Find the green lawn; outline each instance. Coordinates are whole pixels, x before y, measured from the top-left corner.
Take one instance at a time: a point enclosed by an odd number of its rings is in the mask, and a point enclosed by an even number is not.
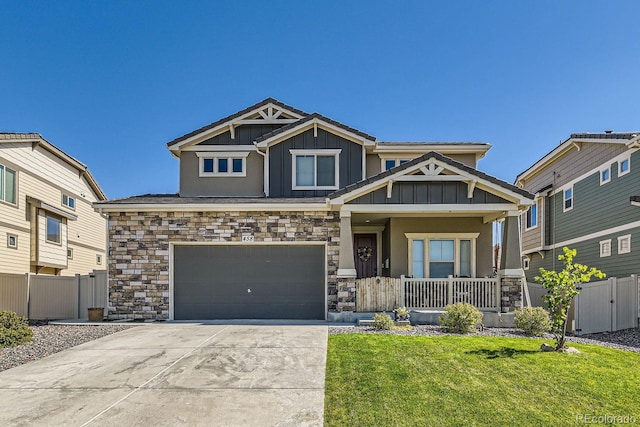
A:
[[[416,337],[364,334],[340,334],[329,336],[326,379],[325,424],[331,426],[444,426],[453,425],[522,426],[526,425],[543,426],[582,425],[576,414],[633,416],[640,425],[640,354],[593,346],[573,345],[583,353],[573,354],[544,353],[537,351],[543,341],[534,339],[462,336]]]

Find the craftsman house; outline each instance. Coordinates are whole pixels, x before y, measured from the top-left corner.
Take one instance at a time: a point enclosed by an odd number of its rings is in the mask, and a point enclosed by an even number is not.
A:
[[[180,161],[179,194],[146,195],[95,203],[96,210],[109,215],[110,318],[192,319],[267,318],[327,319],[330,311],[372,311],[371,294],[380,294],[396,305],[427,309],[440,308],[453,301],[468,301],[487,311],[510,311],[521,304],[522,275],[518,217],[534,201],[531,193],[476,170],[477,162],[491,147],[486,143],[386,142],[317,113],[309,114],[270,98],[171,141],[166,146]],[[504,220],[502,261],[498,272],[494,272],[492,261],[492,222]],[[394,279],[397,285],[387,289],[360,288],[360,281],[373,277]]]

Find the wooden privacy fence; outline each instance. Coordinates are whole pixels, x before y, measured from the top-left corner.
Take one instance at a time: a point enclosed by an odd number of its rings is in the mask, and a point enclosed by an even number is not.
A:
[[[380,277],[356,279],[356,310],[361,312],[372,311],[389,311],[401,306],[411,309],[443,309],[446,305],[461,302],[469,303],[484,311],[500,311],[500,283],[498,278],[455,278],[451,276],[447,278],[408,278],[402,275],[400,279],[394,278]]]
[[[95,271],[90,275],[62,276],[40,275],[27,274],[23,275],[7,274],[0,274],[0,310],[6,310],[15,311],[18,315],[34,320],[87,318],[87,307],[104,307],[106,312],[108,298],[107,271]]]
[[[640,285],[637,274],[623,278],[617,278],[613,277],[606,280],[587,283],[580,286],[580,292],[576,298],[569,312],[568,321],[568,330],[578,335],[601,332],[608,332],[637,327],[640,315]],[[528,283],[532,306],[546,307],[541,297],[546,293],[546,289],[536,283]]]

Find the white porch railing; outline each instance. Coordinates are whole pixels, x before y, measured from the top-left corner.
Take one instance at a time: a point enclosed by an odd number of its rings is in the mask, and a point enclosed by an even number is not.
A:
[[[481,310],[488,311],[500,311],[500,278],[455,278],[451,276],[447,278],[408,278],[401,275],[401,287],[404,304],[407,308],[416,309],[443,309],[446,305],[461,302],[469,303]]]
[[[380,277],[356,279],[356,311],[390,311],[400,306],[404,306],[410,309],[444,309],[445,305],[461,302],[467,302],[484,311],[500,311],[500,278],[455,278],[451,276],[447,278],[408,278],[402,275],[400,279]]]

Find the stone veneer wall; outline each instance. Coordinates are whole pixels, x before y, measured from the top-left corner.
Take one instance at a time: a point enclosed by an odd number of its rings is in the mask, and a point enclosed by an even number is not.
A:
[[[518,308],[522,308],[522,290],[523,288],[522,277],[513,277],[505,276],[501,278],[501,312],[511,312]]]
[[[328,281],[328,310],[336,310],[338,303],[338,294],[336,279],[339,257],[339,216],[331,212],[150,212],[110,214],[109,223],[109,298],[108,318],[113,319],[169,319],[169,244],[177,242],[240,242],[243,235],[253,234],[256,242],[304,241],[327,241]]]

